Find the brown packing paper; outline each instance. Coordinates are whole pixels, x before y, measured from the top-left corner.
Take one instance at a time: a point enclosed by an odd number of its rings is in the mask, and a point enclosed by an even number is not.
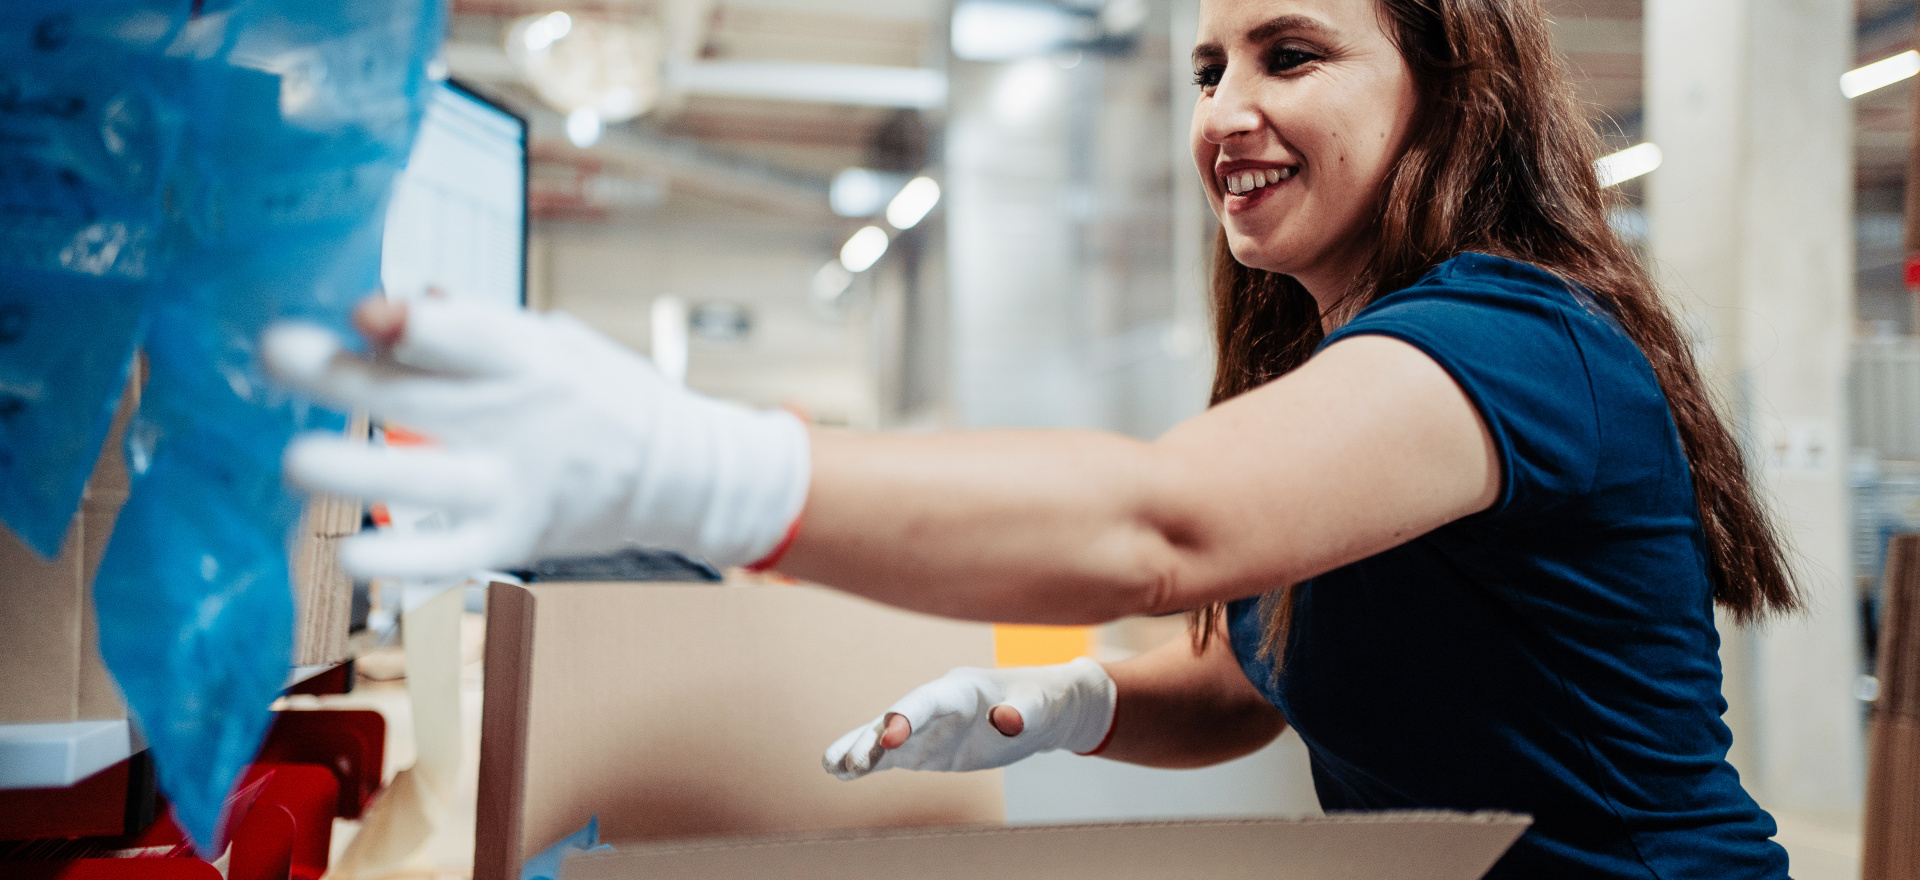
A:
[[[1376,813],[1329,816],[1325,818],[1015,827],[876,832],[677,844],[632,845],[567,858],[561,875],[566,880],[736,880],[765,877],[783,880],[844,880],[855,876],[894,880],[1162,880],[1185,877],[1282,877],[1294,880],[1361,878],[1368,880],[1469,880],[1480,877],[1528,826],[1526,817],[1495,813]]]
[[[961,665],[992,666],[993,645],[990,627],[935,619],[808,587],[626,584],[494,585],[490,588],[475,880],[512,880],[525,860],[599,816],[603,838],[617,841],[874,827],[998,823],[1003,813],[1000,773],[884,773],[848,784],[824,772],[819,755],[838,736],[876,716],[907,691]]]
[[[457,794],[463,781],[471,792],[472,779],[461,779],[463,751],[460,702],[461,632],[464,590],[456,586],[404,614],[407,683],[416,756],[415,764],[399,771],[368,808],[358,832],[328,873],[329,880],[362,880],[398,876],[432,876],[435,866],[423,860],[423,847],[455,822]],[[463,840],[459,851],[470,849],[472,840]]]

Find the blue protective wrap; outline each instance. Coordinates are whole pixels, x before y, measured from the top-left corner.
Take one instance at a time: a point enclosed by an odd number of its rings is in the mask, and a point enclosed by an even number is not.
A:
[[[160,268],[164,187],[180,138],[185,109],[177,99],[187,64],[163,53],[187,21],[187,10],[141,0],[95,0],[89,3],[10,0],[0,6],[0,520],[40,555],[56,556],[103,441],[134,349],[146,294]]]
[[[287,556],[302,502],[281,483],[280,455],[295,431],[342,426],[343,419],[272,388],[254,355],[261,331],[275,319],[302,318],[344,330],[351,305],[377,288],[381,226],[391,180],[404,163],[424,105],[428,66],[444,31],[442,0],[9,0],[0,11],[0,305],[0,517],[44,553],[54,553],[103,437],[133,348],[144,346],[151,370],[125,446],[133,485],[94,585],[102,652],[148,742],[176,820],[206,856],[218,853],[226,795],[257,750],[289,671],[294,614]],[[9,327],[26,328],[23,341],[8,341]]]

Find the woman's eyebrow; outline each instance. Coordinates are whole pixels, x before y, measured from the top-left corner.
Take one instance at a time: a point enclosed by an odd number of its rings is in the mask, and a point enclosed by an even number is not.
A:
[[[1249,30],[1245,38],[1247,42],[1261,43],[1283,33],[1294,32],[1305,32],[1324,39],[1331,39],[1336,33],[1331,27],[1312,17],[1297,14],[1280,16],[1267,21]],[[1208,42],[1197,46],[1192,53],[1192,60],[1196,65],[1204,61],[1219,60],[1228,54],[1219,42]]]
[[[1259,43],[1285,32],[1304,31],[1323,38],[1332,37],[1334,33],[1333,29],[1315,18],[1303,15],[1284,15],[1267,21],[1249,30],[1246,36],[1248,42]]]

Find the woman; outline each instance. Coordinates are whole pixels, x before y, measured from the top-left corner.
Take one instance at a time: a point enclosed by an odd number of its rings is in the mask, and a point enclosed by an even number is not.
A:
[[[1671,317],[1632,254],[1605,225],[1608,202],[1590,169],[1598,145],[1571,100],[1534,0],[1204,0],[1195,63],[1194,158],[1222,227],[1214,278],[1220,358],[1212,409],[1150,444],[1089,432],[1009,432],[907,437],[805,431],[792,417],[723,405],[668,386],[643,362],[566,319],[435,304],[363,307],[358,321],[379,354],[362,360],[311,328],[281,328],[266,341],[269,364],[297,385],[438,434],[445,449],[373,450],[308,439],[289,451],[289,474],[312,488],[456,507],[463,524],[439,536],[368,536],[342,552],[354,569],[392,573],[459,570],[635,543],[692,552],[721,563],[781,560],[781,570],[903,607],[976,620],[1095,624],[1128,615],[1192,611],[1195,638],[1122,663],[951,673],[830,748],[828,769],[849,778],[890,766],[974,770],[1060,747],[1153,766],[1199,766],[1252,752],[1292,722],[1311,749],[1317,792],[1328,809],[1491,808],[1530,812],[1536,823],[1490,877],[1785,877],[1786,857],[1727,762],[1713,602],[1745,621],[1798,607],[1778,546]]]

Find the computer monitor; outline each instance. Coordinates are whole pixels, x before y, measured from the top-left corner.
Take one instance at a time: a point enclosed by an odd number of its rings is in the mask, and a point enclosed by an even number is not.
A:
[[[385,224],[381,277],[389,298],[402,300],[420,297],[428,287],[439,287],[452,297],[516,306],[526,303],[527,163],[527,126],[524,119],[457,82],[435,84],[405,171],[396,181]]]

